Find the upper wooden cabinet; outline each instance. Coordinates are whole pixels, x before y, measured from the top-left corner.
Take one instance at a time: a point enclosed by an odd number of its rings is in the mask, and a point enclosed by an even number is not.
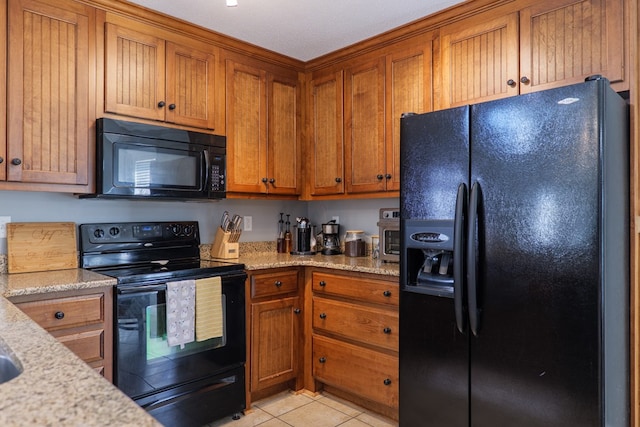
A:
[[[243,62],[235,58],[226,60],[227,166],[227,188],[228,192],[285,195],[297,195],[300,191],[300,131],[299,126],[300,104],[300,92],[296,71],[280,70],[275,67],[247,60]]]
[[[92,190],[89,178],[91,142],[95,140],[92,130],[93,116],[91,90],[95,76],[95,41],[93,27],[96,23],[94,10],[82,4],[64,0],[57,1],[54,5],[31,0],[9,0],[8,5],[7,142],[6,160],[1,163],[0,178],[7,180],[9,185],[14,182],[30,183],[32,189],[45,189],[59,191],[87,192]],[[48,187],[38,184],[57,184]],[[23,187],[7,187],[15,190]]]
[[[628,83],[624,83],[624,49],[623,0],[553,0],[535,3],[515,11],[513,5],[495,9],[443,27],[441,31],[441,91],[440,108],[445,108],[484,101],[581,82],[590,75],[600,74],[609,79],[617,90],[628,90]]]
[[[344,194],[344,158],[343,149],[344,145],[343,130],[343,72],[341,70],[315,75],[309,85],[307,110],[309,117],[309,135],[308,154],[309,166],[306,178],[312,196],[339,194]]]
[[[114,18],[115,22],[105,22],[105,112],[126,115],[146,119],[164,121],[181,125],[210,129],[216,128],[216,58],[217,48],[195,41],[184,41],[167,40],[167,36],[154,27],[134,21]]]
[[[400,116],[406,112],[423,113],[431,110],[432,43],[430,35],[424,34],[339,64],[333,67],[313,72],[308,87],[309,144],[310,162],[308,181],[310,197],[361,193],[377,194],[381,192],[397,192],[400,188]]]

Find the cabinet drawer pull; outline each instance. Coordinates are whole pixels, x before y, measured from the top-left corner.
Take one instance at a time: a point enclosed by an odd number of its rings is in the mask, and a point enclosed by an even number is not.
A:
[[[336,183],[341,183],[342,181],[343,180],[339,177],[336,177],[335,180]]]
[[[381,174],[379,174],[375,177],[379,180],[381,180],[385,177]]]
[[[4,160],[1,156],[0,159],[0,164],[3,163]]]
[[[268,181],[269,180],[265,177],[264,177],[260,180],[264,183],[267,183]]]
[[[297,309],[294,309],[294,314],[300,314],[301,310],[299,308],[295,308]]]
[[[57,311],[54,315],[55,318],[59,320],[64,318],[65,316],[64,312],[60,311]]]
[[[391,292],[388,290],[386,290],[383,292],[383,296],[388,297],[392,296],[391,295]]]
[[[324,363],[326,362],[326,358],[324,357],[320,357],[319,360],[320,363]]]
[[[280,281],[276,281],[274,284],[275,286],[279,288],[280,287],[282,286],[282,282]]]
[[[389,378],[385,378],[387,379],[384,379],[383,384],[387,386],[391,384],[391,380]]]
[[[169,106],[169,110],[175,110],[176,108],[176,104],[170,104]]]
[[[325,313],[322,313],[318,316],[322,319],[326,319],[326,317],[327,317]]]
[[[270,178],[269,181],[270,184],[274,184],[275,183],[275,179],[274,178]]]
[[[320,281],[319,284],[320,287],[324,287],[326,286],[326,282],[324,281]]]
[[[12,164],[17,166],[21,164],[22,163],[21,159],[17,158],[13,158],[11,162]]]
[[[511,87],[515,87],[516,86],[516,82],[512,79],[510,79],[507,81],[507,85]]]
[[[161,102],[157,102],[159,103],[157,104],[159,108],[161,108],[165,106],[167,104],[163,101],[159,101]]]
[[[388,173],[386,175],[385,173],[385,178],[388,180],[392,178],[392,175]]]
[[[520,81],[521,83],[526,84],[530,83],[530,79],[528,77],[524,76],[520,79]]]
[[[387,334],[391,334],[392,330],[390,329],[392,328],[386,327],[383,329],[383,333]]]

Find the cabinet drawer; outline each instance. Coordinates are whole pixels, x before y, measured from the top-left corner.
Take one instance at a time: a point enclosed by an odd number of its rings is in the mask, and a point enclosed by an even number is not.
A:
[[[103,294],[85,296],[62,298],[20,303],[16,304],[18,307],[41,326],[50,331],[65,328],[74,327],[104,322],[104,314],[103,310],[104,302]]]
[[[59,335],[55,337],[66,346],[85,362],[92,362],[104,359],[104,329],[98,329],[66,335]]]
[[[313,291],[318,294],[322,294],[347,297],[356,299],[362,301],[398,306],[399,300],[399,284],[386,281],[353,277],[348,276],[314,272],[313,275]]]
[[[398,391],[399,369],[398,358],[328,338],[313,335],[313,374],[315,379],[338,388],[349,391],[366,398],[393,408],[398,408]]]
[[[313,329],[321,330],[336,334],[355,340],[397,351],[399,342],[398,313],[388,310],[365,307],[354,304],[314,297],[313,302]]]
[[[261,274],[251,276],[251,294],[252,298],[264,297],[297,292],[298,288],[298,270],[287,271]]]

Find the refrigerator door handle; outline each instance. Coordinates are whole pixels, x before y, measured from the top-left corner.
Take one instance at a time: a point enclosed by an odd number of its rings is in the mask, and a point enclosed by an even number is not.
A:
[[[462,183],[458,186],[455,211],[454,226],[453,271],[454,304],[457,329],[463,334],[466,329],[466,324],[464,316],[463,302],[464,298],[464,247],[465,213],[467,210],[467,189],[466,184]]]
[[[478,208],[480,188],[478,181],[473,183],[470,193],[468,225],[467,242],[467,263],[468,305],[470,329],[474,336],[478,336],[480,319],[477,295],[477,274],[476,231],[478,215]]]

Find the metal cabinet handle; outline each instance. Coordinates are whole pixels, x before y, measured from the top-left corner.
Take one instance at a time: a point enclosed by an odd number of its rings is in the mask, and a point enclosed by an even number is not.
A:
[[[341,183],[342,181],[343,180],[339,177],[336,177],[335,180],[336,183]]]
[[[176,104],[173,104],[173,103],[169,105],[169,110],[175,110],[176,108]]]
[[[60,311],[57,311],[54,315],[55,318],[59,320],[63,319],[65,316],[64,312]]]
[[[3,163],[4,160],[1,156],[0,159],[0,164]]]
[[[320,287],[324,287],[326,286],[326,282],[324,281],[320,281],[319,284]]]
[[[270,178],[269,181],[269,183],[273,184],[275,183],[275,179],[274,178]]]
[[[386,175],[385,173],[385,178],[388,180],[392,178],[392,175],[388,173]]]
[[[297,308],[296,308],[292,311],[294,311],[294,314],[299,314],[301,313],[301,309]]]
[[[391,334],[392,330],[390,329],[392,328],[386,327],[383,329],[383,333],[387,334]]]
[[[511,87],[515,87],[516,85],[516,84],[515,80],[511,79],[510,78],[507,82],[507,85]]]
[[[157,102],[159,103],[157,104],[159,108],[161,108],[165,106],[166,105],[165,101],[159,101],[161,102]]]
[[[268,181],[269,180],[265,177],[264,177],[260,180],[264,183],[267,183]]]
[[[381,180],[385,177],[381,174],[379,174],[375,177],[379,180]]]
[[[387,386],[391,384],[391,380],[389,378],[385,378],[387,379],[384,379],[383,384]]]
[[[317,360],[321,363],[325,363],[326,362],[326,358],[325,357],[321,357]]]
[[[21,159],[17,158],[13,158],[11,162],[12,164],[17,166],[21,164],[22,163]]]
[[[530,79],[528,77],[524,76],[520,79],[520,82],[524,84],[528,84],[530,83]]]
[[[391,292],[388,290],[386,290],[383,292],[383,296],[388,297],[392,296],[391,295]]]
[[[322,313],[318,316],[322,319],[326,319],[327,315],[326,317],[326,313]]]
[[[280,287],[282,286],[282,282],[280,281],[275,281],[274,285],[279,288]]]

